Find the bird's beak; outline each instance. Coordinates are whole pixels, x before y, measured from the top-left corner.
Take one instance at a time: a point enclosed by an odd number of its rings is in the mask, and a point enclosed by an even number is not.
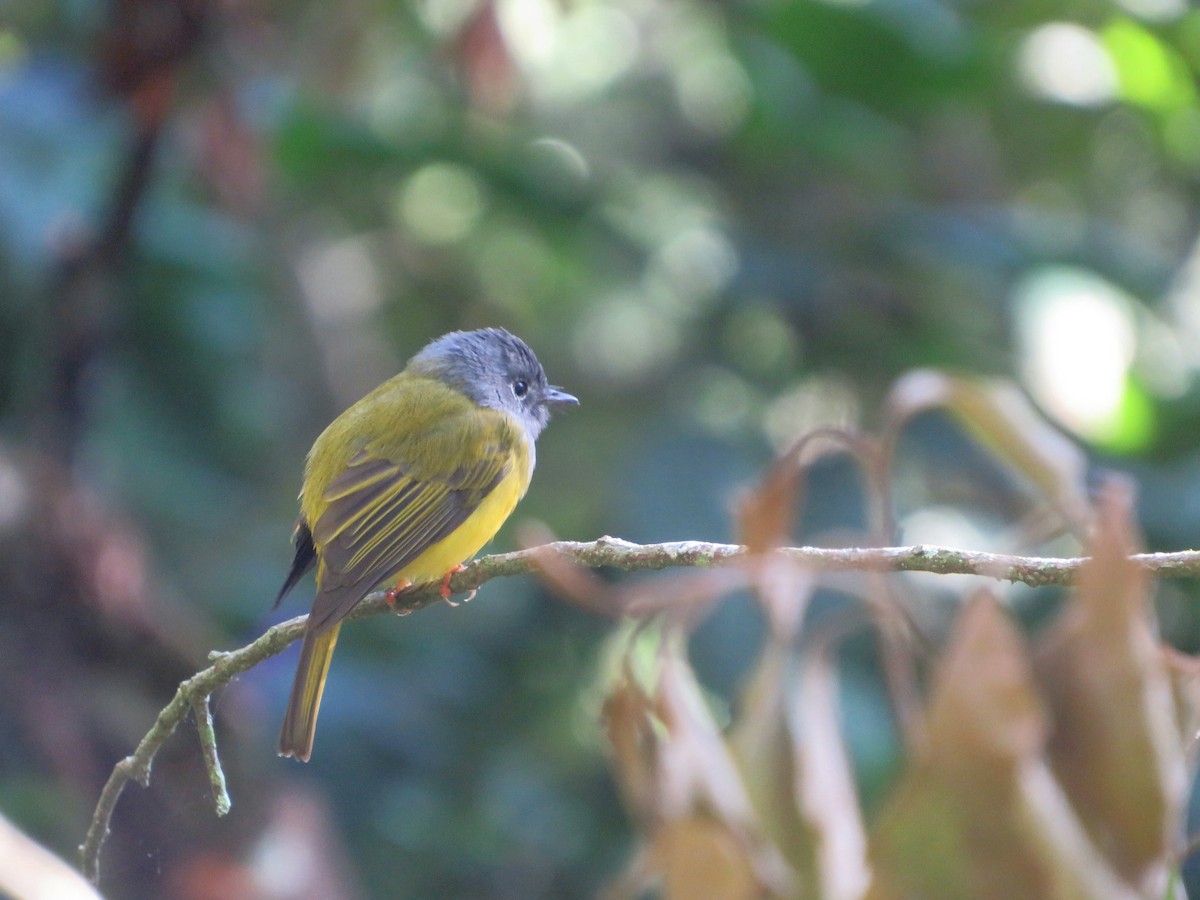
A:
[[[549,386],[546,391],[544,397],[545,402],[550,405],[578,405],[579,401],[576,397],[555,386]]]

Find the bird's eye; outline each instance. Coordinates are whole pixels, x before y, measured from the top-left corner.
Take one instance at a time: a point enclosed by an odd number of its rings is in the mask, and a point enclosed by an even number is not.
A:
[[[512,387],[513,392],[516,397],[521,398],[527,394],[528,390],[528,383],[523,380],[517,380],[513,382]]]

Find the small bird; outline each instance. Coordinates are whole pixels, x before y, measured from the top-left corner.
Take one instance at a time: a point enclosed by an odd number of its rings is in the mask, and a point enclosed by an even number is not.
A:
[[[578,404],[577,398],[548,383],[542,366],[525,342],[500,328],[449,333],[431,342],[409,361],[405,369],[344,411],[318,437],[308,455],[300,498],[301,513],[293,537],[295,557],[275,604],[315,565],[317,591],[305,630],[301,655],[279,740],[279,755],[309,761],[320,702],[342,619],[375,587],[390,584],[389,598],[411,584],[442,580],[442,596],[449,599],[449,577],[494,536],[527,490],[535,465],[535,442],[555,407]]]

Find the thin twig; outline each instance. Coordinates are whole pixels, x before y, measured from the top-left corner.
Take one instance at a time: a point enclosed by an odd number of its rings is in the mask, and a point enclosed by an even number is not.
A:
[[[192,707],[206,768],[208,773],[213,794],[215,812],[219,817],[227,814],[231,807],[231,800],[227,790],[226,780],[218,755],[212,714],[208,696],[193,698]]]
[[[212,653],[213,664],[180,684],[173,699],[161,712],[132,755],[118,761],[102,791],[80,853],[83,873],[95,883],[99,878],[99,855],[116,805],[128,780],[148,785],[154,755],[190,711],[194,709],[219,815],[230,808],[207,705],[208,698],[236,675],[283,651],[303,634],[307,616],[299,616],[272,627],[256,640],[234,651]],[[907,547],[830,549],[806,547],[786,548],[775,551],[817,572],[862,571],[886,572],[919,571],[941,574],[971,574],[1034,586],[1072,584],[1086,558],[1044,558],[1015,556],[920,545]],[[746,556],[744,546],[694,541],[639,545],[609,536],[590,542],[554,542],[544,546],[478,559],[451,577],[449,587],[455,594],[472,591],[494,578],[524,574],[536,569],[538,557],[550,552],[584,567],[639,571],[729,564]],[[1200,550],[1171,553],[1139,554],[1132,558],[1149,574],[1162,578],[1200,577]],[[415,611],[441,599],[437,583],[413,587],[396,598],[399,612]],[[352,620],[377,615],[389,610],[383,591],[370,595],[347,616]]]

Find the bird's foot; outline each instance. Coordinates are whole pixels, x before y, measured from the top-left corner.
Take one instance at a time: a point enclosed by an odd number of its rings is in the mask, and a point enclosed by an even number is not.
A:
[[[384,598],[389,607],[399,616],[406,616],[411,614],[412,610],[407,608],[397,608],[396,604],[399,595],[411,586],[411,582],[405,579],[399,579],[395,586],[386,591]]]
[[[463,570],[467,567],[459,563],[447,572],[442,581],[439,592],[443,600],[451,607],[456,608],[462,603],[468,602],[475,597],[478,589],[471,589],[467,596],[461,601],[454,601],[450,599],[452,592],[450,588],[450,581],[453,575]]]

